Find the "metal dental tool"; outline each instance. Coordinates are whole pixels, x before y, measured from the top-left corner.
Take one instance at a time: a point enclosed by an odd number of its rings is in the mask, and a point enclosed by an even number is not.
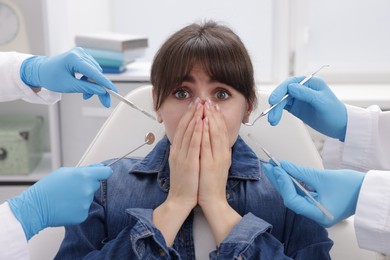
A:
[[[106,87],[101,85],[98,85],[102,87],[108,92],[119,100],[125,103],[135,109],[141,112],[150,118],[156,121],[156,118],[154,116],[140,108],[135,105],[135,104],[128,100],[126,98]]]
[[[147,144],[149,145],[153,144],[155,140],[155,136],[152,132],[148,132],[145,137],[145,142],[139,146],[127,153],[121,157],[113,161],[106,166],[111,166],[129,155],[142,147]]]
[[[289,97],[289,94],[286,94],[279,102],[273,105],[267,109],[262,112],[252,123],[245,123],[245,125],[249,126],[253,126],[257,120],[266,115],[273,109],[283,101]],[[312,73],[308,76],[303,79],[299,84],[303,85],[309,80],[317,73],[325,67],[329,67],[331,65],[322,65],[321,67],[314,72]]]
[[[143,113],[143,114],[156,121],[156,117],[151,114],[145,111],[137,106],[132,102],[126,99],[126,98],[106,87],[97,83],[93,80],[89,78],[87,80],[103,88],[110,94],[119,100],[125,103],[131,107]]]
[[[334,218],[334,216],[322,205],[316,200],[313,197],[295,178],[289,174],[288,174],[291,179],[297,187],[309,197],[313,202],[329,219],[333,220]],[[271,155],[266,149],[261,147],[261,148],[268,157],[279,167],[281,167],[281,165],[276,159],[276,158]]]

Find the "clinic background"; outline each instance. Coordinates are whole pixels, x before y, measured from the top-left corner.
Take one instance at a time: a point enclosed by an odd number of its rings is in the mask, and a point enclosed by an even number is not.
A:
[[[109,31],[143,35],[148,36],[149,44],[144,60],[151,61],[160,44],[173,32],[184,25],[194,21],[209,18],[225,22],[239,34],[250,52],[254,66],[257,84],[261,88],[273,88],[290,75],[306,75],[324,64],[331,64],[330,68],[322,71],[319,75],[334,86],[339,85],[340,96],[344,101],[355,105],[366,106],[375,103],[386,109],[390,108],[390,94],[384,97],[381,89],[373,90],[372,85],[378,88],[390,83],[390,38],[388,30],[390,23],[390,2],[386,0],[331,1],[319,0],[251,0],[238,2],[233,0],[221,1],[181,1],[177,0],[157,1],[100,0],[96,1],[53,1],[47,0],[49,33],[48,43],[50,54],[57,54],[74,46],[74,35],[85,32]],[[75,115],[78,111],[64,112],[65,107],[61,106],[60,114],[65,113],[61,131],[67,136],[61,136],[61,163],[71,165],[77,162],[92,137],[81,136],[75,137],[76,131],[65,126],[76,119],[68,115]],[[94,116],[98,119],[99,115],[106,116],[95,109],[87,109],[86,114]],[[99,127],[91,118],[80,117],[78,122],[89,121],[88,126]],[[89,127],[79,129],[90,133]],[[122,93],[127,93],[129,89],[124,89]],[[321,149],[321,140],[317,146]],[[64,99],[63,104],[69,102]],[[84,103],[80,106],[89,105]]]
[[[236,31],[248,48],[255,68],[256,83],[260,89],[271,90],[290,75],[307,75],[322,65],[329,64],[330,68],[325,69],[318,75],[327,81],[342,101],[359,106],[366,107],[372,104],[377,104],[384,110],[390,109],[390,37],[388,30],[390,23],[390,2],[386,0],[346,0],[341,2],[336,0],[251,0],[238,2],[233,0],[209,0],[189,1],[169,0],[165,1],[91,0],[78,1],[74,0],[57,1],[53,0],[0,0],[15,7],[19,18],[19,29],[12,44],[5,46],[13,50],[41,55],[54,55],[67,51],[75,46],[74,37],[78,34],[92,32],[114,32],[143,35],[148,37],[149,46],[144,57],[129,66],[138,66],[138,75],[119,75],[110,78],[118,86],[120,93],[124,95],[134,88],[147,84],[149,79],[149,65],[160,44],[174,31],[186,24],[204,19],[212,19],[224,22]],[[35,173],[23,177],[13,176],[4,180],[15,184],[35,181],[51,170],[63,166],[75,166],[112,110],[103,109],[95,97],[86,102],[77,94],[64,95],[60,103],[50,107],[28,104],[22,101],[8,102],[0,105],[0,114],[11,115],[38,115],[44,118],[44,125],[42,130],[45,156],[42,163]],[[315,144],[321,150],[321,136],[311,130]],[[7,50],[0,45],[0,51]],[[112,108],[117,104],[114,99]],[[1,22],[6,24],[7,20]]]
[[[365,107],[376,103],[384,110],[390,110],[390,21],[390,1],[386,0],[292,0],[248,0],[244,1],[226,0],[209,0],[187,1],[173,0],[159,1],[145,0],[141,1],[129,0],[27,0],[0,0],[0,3],[8,3],[18,8],[19,28],[13,44],[18,47],[10,50],[41,55],[55,55],[75,47],[74,36],[80,33],[107,31],[143,35],[148,37],[149,46],[144,57],[131,64],[138,69],[136,75],[118,75],[111,78],[121,94],[125,94],[137,87],[148,84],[149,74],[148,65],[162,42],[173,32],[184,25],[207,18],[222,21],[234,29],[248,48],[254,65],[256,81],[259,88],[271,91],[281,82],[291,75],[307,75],[322,65],[327,64],[332,66],[318,74],[327,81],[341,100],[349,104]],[[22,101],[0,103],[0,115],[37,115],[44,118],[43,135],[44,155],[42,161],[32,173],[22,176],[0,176],[0,201],[15,195],[56,168],[63,166],[75,166],[117,103],[114,99],[112,108],[108,110],[102,107],[96,97],[84,102],[79,94],[64,95],[60,103],[50,106],[28,104]],[[317,133],[309,129],[317,148],[321,150],[323,137]],[[0,25],[7,24],[7,20],[3,20]]]

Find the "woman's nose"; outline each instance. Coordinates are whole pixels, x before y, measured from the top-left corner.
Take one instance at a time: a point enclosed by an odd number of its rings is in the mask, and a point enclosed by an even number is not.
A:
[[[198,96],[199,99],[201,104],[204,105],[207,103],[205,102],[209,102],[210,104],[211,101],[209,97],[207,96]]]

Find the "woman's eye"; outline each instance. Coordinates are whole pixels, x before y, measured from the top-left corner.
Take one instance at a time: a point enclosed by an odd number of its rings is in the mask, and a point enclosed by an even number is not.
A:
[[[215,98],[219,100],[225,100],[229,98],[231,96],[230,93],[224,90],[218,90],[215,94]]]
[[[179,89],[174,92],[174,96],[179,99],[185,99],[190,97],[190,93],[187,90],[183,89]]]

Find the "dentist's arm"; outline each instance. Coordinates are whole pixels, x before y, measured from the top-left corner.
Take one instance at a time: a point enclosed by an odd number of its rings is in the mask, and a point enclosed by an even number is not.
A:
[[[273,166],[272,164],[264,164],[262,169],[273,185],[279,192],[282,196],[286,206],[297,213],[305,216],[313,220],[326,227],[328,227],[354,214],[355,214],[358,197],[364,178],[364,173],[351,170],[322,170],[302,167],[286,161],[281,161],[282,167]],[[297,191],[286,171],[297,179],[302,181],[312,187],[316,191],[315,198],[334,216],[334,220],[330,220],[311,200]]]
[[[87,218],[90,205],[91,205],[95,191],[100,187],[100,180],[106,180],[112,173],[112,168],[100,165],[71,168],[60,168],[39,181],[31,187],[19,195],[7,201],[16,218],[18,219],[22,226],[27,239],[28,240],[40,231],[47,227],[53,227],[78,224],[82,222]]]
[[[282,99],[282,97],[288,93],[291,96],[272,110],[268,116],[268,120],[271,125],[277,125],[281,118],[284,109],[288,111],[316,130],[330,137],[344,141],[347,124],[347,113],[345,105],[339,100],[323,80],[314,76],[304,85],[297,84],[305,77],[293,77],[286,80],[273,91],[269,98],[269,102],[271,105],[275,104]]]
[[[97,83],[115,91],[117,90],[113,83],[102,74],[102,70],[98,63],[88,54],[81,48],[75,48],[62,54],[50,57],[44,56],[33,56],[25,60],[22,64],[20,70],[20,75],[23,82],[32,88],[35,92],[39,92],[41,87],[54,92],[65,93],[83,93],[85,100],[93,95],[98,95],[101,102],[105,107],[110,107],[110,96],[104,89],[97,85],[87,81],[83,81],[75,77],[75,73],[79,73],[89,78],[91,78]]]

